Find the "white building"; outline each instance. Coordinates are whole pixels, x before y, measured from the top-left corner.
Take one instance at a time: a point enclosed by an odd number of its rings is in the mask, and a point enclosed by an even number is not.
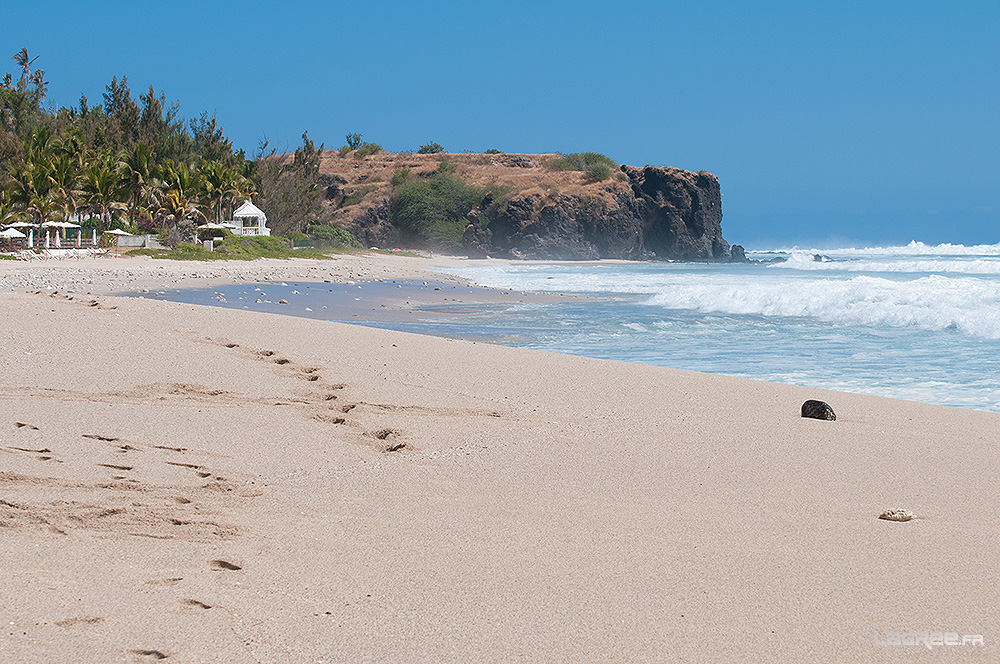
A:
[[[236,235],[241,236],[257,235],[270,236],[270,230],[266,225],[267,218],[265,213],[250,202],[250,200],[246,200],[233,214],[233,220],[222,222],[222,225],[229,229]]]

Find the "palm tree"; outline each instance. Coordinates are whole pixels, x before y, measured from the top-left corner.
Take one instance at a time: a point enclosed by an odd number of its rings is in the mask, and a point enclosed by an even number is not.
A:
[[[18,90],[22,92],[25,90],[29,81],[31,65],[38,59],[38,55],[34,58],[30,58],[26,48],[22,48],[19,52],[15,54],[12,58],[20,67],[22,71],[21,78],[18,84]]]
[[[30,81],[35,88],[35,96],[39,101],[44,99],[48,82],[44,80],[45,71],[41,69],[37,69],[32,74]]]
[[[166,192],[163,202],[157,212],[157,216],[161,219],[164,226],[168,224],[176,225],[185,219],[198,220],[203,220],[207,218],[203,209],[199,204],[186,198],[178,189],[171,189]]]
[[[136,143],[131,152],[126,155],[123,161],[121,183],[128,197],[128,215],[132,224],[136,223],[140,217],[148,216],[148,209],[154,202],[154,194],[159,184],[155,177],[152,152],[144,143]]]
[[[176,162],[168,157],[158,169],[159,179],[163,182],[163,187],[167,190],[173,189],[178,191],[182,197],[189,197],[194,196],[199,185],[200,178],[197,170],[191,167],[185,162]]]
[[[81,177],[71,157],[65,153],[58,156],[51,164],[50,176],[53,182],[53,198],[61,209],[67,221],[76,213],[84,193],[81,184]]]
[[[120,202],[120,163],[110,151],[100,154],[97,161],[84,171],[83,178],[83,191],[86,197],[87,205],[92,214],[96,213],[100,220],[99,226],[102,231],[111,227],[113,211],[124,210],[126,206]]]
[[[0,225],[5,225],[19,221],[25,218],[25,212],[13,204],[6,191],[0,189]]]
[[[15,207],[31,215],[41,234],[41,225],[51,217],[55,209],[52,199],[55,182],[51,175],[54,150],[57,144],[47,126],[35,130],[24,143],[24,158],[21,164],[12,168],[10,172],[12,179],[9,192],[9,200]]]
[[[202,181],[206,202],[210,203],[215,222],[222,222],[222,211],[225,203],[230,202],[246,188],[241,183],[242,178],[234,167],[218,161],[207,161],[202,163]]]

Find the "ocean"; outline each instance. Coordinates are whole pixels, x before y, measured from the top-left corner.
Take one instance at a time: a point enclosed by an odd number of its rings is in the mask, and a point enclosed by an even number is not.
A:
[[[452,304],[427,307],[425,317],[407,321],[376,321],[358,317],[350,322],[406,331],[486,340],[505,345],[913,400],[922,402],[1000,412],[1000,246],[927,245],[915,242],[897,247],[750,251],[747,257],[766,262],[743,264],[660,263],[472,263],[438,269],[484,286],[513,290],[580,294],[585,297],[538,303]],[[244,286],[216,290],[161,293],[165,299],[254,308]],[[323,318],[323,295],[332,288],[311,289],[309,312],[286,310],[282,312]],[[273,303],[302,284],[273,284],[268,287]]]

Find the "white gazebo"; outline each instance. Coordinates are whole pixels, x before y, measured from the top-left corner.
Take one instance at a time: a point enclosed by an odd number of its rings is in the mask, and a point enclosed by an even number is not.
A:
[[[251,203],[250,200],[247,200],[233,213],[233,221],[223,222],[223,225],[231,230],[234,234],[240,236],[257,235],[270,236],[270,230],[266,225],[267,218],[265,213],[260,209]]]

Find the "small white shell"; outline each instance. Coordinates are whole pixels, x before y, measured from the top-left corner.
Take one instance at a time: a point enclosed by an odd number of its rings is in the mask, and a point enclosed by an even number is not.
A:
[[[911,511],[903,509],[894,509],[881,513],[878,518],[886,520],[903,522],[911,520],[915,517]]]

